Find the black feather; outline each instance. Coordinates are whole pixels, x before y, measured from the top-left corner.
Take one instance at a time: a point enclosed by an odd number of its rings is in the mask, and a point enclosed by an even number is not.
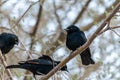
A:
[[[7,33],[3,33],[1,34],[0,35],[0,48],[2,52],[2,54],[6,54],[7,53],[13,48],[15,44],[18,44],[19,40],[18,42],[18,38],[15,34]]]
[[[73,25],[69,26],[66,30],[67,32],[67,36],[66,45],[70,50],[74,51],[81,46],[87,42],[87,39],[83,31],[82,31],[77,27]],[[96,63],[92,60],[90,50],[88,47],[86,50],[85,50],[80,54],[83,66],[84,65],[94,64]]]
[[[52,60],[49,56],[46,55],[46,57],[44,56],[40,57],[37,59],[30,60],[26,61],[22,61],[17,64],[19,65],[10,65],[6,67],[7,69],[10,68],[10,69],[13,68],[19,68],[26,69],[32,72],[34,74],[32,75],[37,75],[46,74],[50,71],[56,66],[60,63],[60,61],[56,61]],[[67,71],[67,66],[66,65],[62,67],[61,70],[63,71]]]

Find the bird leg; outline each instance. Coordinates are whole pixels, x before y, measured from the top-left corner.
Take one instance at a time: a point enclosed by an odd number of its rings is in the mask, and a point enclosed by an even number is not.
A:
[[[36,76],[35,75],[34,73],[33,75],[34,79],[37,80]]]

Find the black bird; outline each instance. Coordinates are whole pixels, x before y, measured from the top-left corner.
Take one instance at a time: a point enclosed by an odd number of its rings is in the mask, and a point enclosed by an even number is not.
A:
[[[78,48],[83,45],[87,42],[87,39],[83,31],[80,30],[77,26],[73,25],[70,26],[65,29],[67,33],[66,45],[70,50],[74,51]],[[88,47],[86,50],[85,50],[80,54],[83,66],[84,65],[94,64],[96,63],[92,60],[90,50]]]
[[[28,70],[32,72],[33,74],[34,79],[35,77],[35,75],[39,75],[46,74],[50,71],[56,66],[60,63],[60,61],[56,61],[52,60],[49,56],[45,55],[41,56],[43,57],[40,57],[37,59],[30,60],[26,61],[22,61],[17,64],[19,65],[12,65],[5,67],[8,68],[20,68]],[[63,71],[67,71],[67,66],[66,65],[62,67],[61,70]]]
[[[17,36],[15,34],[7,33],[3,33],[1,34],[0,35],[0,47],[2,54],[6,54],[7,53],[13,48],[16,43],[17,45],[19,41]]]

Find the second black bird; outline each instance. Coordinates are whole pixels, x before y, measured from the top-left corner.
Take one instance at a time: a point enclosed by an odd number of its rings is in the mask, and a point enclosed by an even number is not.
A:
[[[12,65],[5,67],[8,68],[19,68],[26,69],[32,72],[34,76],[35,79],[35,75],[39,75],[46,74],[50,71],[56,66],[60,63],[60,61],[56,61],[52,60],[49,56],[45,55],[41,56],[43,57],[40,57],[37,59],[30,60],[26,61],[22,61],[17,64],[19,65]],[[67,66],[66,65],[62,67],[61,70],[63,71],[67,71]]]
[[[15,34],[7,33],[4,33],[0,34],[0,47],[2,54],[6,54],[7,53],[13,48],[15,44],[18,44],[19,40],[18,42],[18,38]]]
[[[83,45],[87,42],[87,39],[83,31],[82,31],[77,27],[73,25],[72,25],[65,29],[67,32],[66,46],[71,50],[74,51],[78,48]],[[85,65],[93,64],[96,63],[92,60],[90,50],[88,47],[87,49],[83,51],[80,55],[81,56],[82,64]]]

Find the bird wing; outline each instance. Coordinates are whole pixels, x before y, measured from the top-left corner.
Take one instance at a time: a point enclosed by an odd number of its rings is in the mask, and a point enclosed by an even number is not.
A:
[[[19,64],[39,64],[39,60],[35,59],[34,60],[22,61],[19,62]]]
[[[84,45],[87,41],[87,39],[83,31],[79,31],[81,32],[79,33],[74,34],[76,35],[74,42],[75,40],[77,42],[76,45],[77,45],[77,43],[80,45],[80,46]]]
[[[83,42],[87,42],[87,39],[84,32],[82,30],[80,36],[81,34],[81,38]]]
[[[38,65],[52,65],[52,62],[48,60],[40,59],[33,59],[35,60],[22,61],[19,62],[19,64],[25,64]]]
[[[42,59],[46,60],[53,61],[50,57],[46,55],[43,55],[37,59]]]
[[[75,32],[71,34],[67,35],[67,39],[66,44],[69,49],[74,51],[79,47],[83,45],[87,40],[87,39],[83,31],[78,31],[80,32]]]
[[[4,46],[3,40],[2,42],[0,39],[0,48]]]

